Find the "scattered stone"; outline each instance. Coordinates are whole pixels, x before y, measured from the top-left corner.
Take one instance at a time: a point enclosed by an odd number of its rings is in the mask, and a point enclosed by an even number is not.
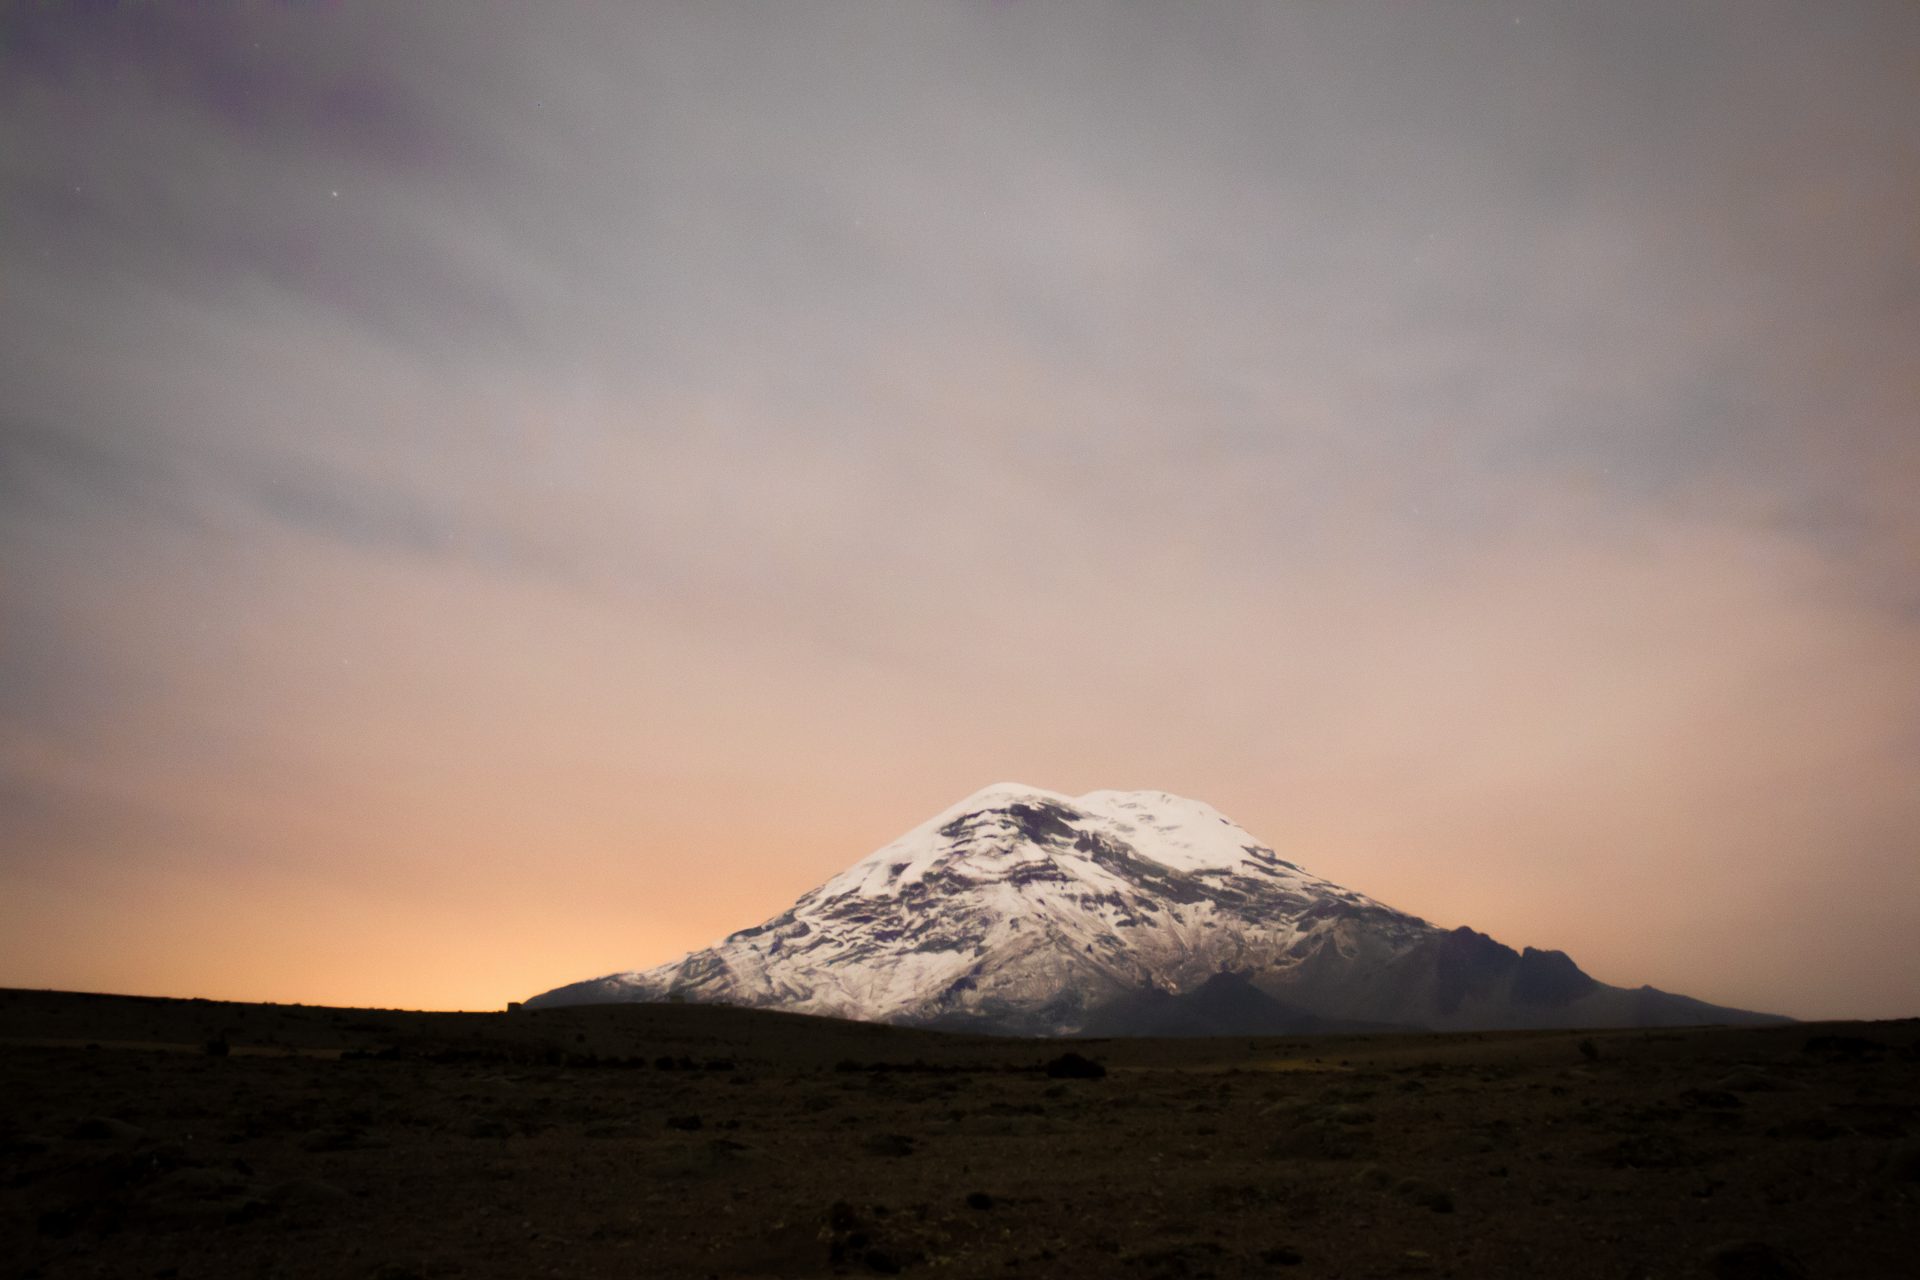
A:
[[[837,1269],[855,1264],[874,1274],[896,1274],[925,1260],[927,1255],[916,1243],[909,1227],[903,1238],[897,1224],[881,1226],[892,1214],[885,1206],[873,1205],[862,1211],[846,1201],[833,1203],[828,1210],[824,1236],[829,1246],[829,1261]]]
[[[34,1156],[43,1154],[51,1150],[54,1144],[52,1140],[42,1135],[34,1134],[19,1134],[7,1136],[0,1136],[0,1155]]]
[[[871,1135],[862,1142],[862,1150],[871,1155],[896,1158],[912,1155],[915,1149],[915,1143],[913,1139],[904,1135],[895,1134]]]
[[[1849,1129],[1824,1116],[1805,1116],[1769,1127],[1766,1131],[1768,1137],[1823,1142],[1829,1142],[1851,1134]]]
[[[387,1145],[385,1140],[372,1137],[357,1129],[348,1126],[330,1129],[310,1131],[301,1141],[301,1148],[307,1152],[319,1153],[383,1148]]]
[[[1888,1048],[1881,1042],[1864,1037],[1839,1034],[1825,1034],[1811,1037],[1805,1042],[1804,1051],[1810,1054],[1823,1056],[1856,1059],[1879,1054]]]
[[[1327,1115],[1302,1114],[1287,1121],[1279,1134],[1270,1142],[1267,1155],[1278,1158],[1321,1160],[1346,1160],[1358,1158],[1370,1150],[1370,1133],[1360,1126],[1339,1123]]]
[[[1439,1214],[1449,1214],[1455,1211],[1454,1201],[1450,1191],[1430,1183],[1416,1179],[1405,1179],[1396,1186],[1396,1194],[1409,1203]]]
[[[153,1180],[137,1187],[136,1196],[150,1207],[182,1206],[198,1202],[220,1201],[239,1195],[246,1187],[245,1180],[232,1171],[202,1166],[173,1169]]]
[[[1744,1241],[1723,1245],[1712,1251],[1707,1258],[1709,1273],[1717,1280],[1806,1280],[1807,1272],[1803,1264],[1792,1254],[1768,1243],[1756,1241]]]
[[[1681,1101],[1688,1106],[1706,1109],[1719,1110],[1736,1109],[1744,1105],[1741,1099],[1732,1092],[1719,1089],[1687,1089],[1681,1093]]]
[[[1370,1165],[1359,1170],[1354,1176],[1354,1182],[1358,1185],[1375,1190],[1384,1190],[1393,1184],[1393,1176],[1386,1170],[1378,1166]]]
[[[1594,1159],[1605,1166],[1617,1169],[1664,1169],[1701,1167],[1708,1162],[1700,1152],[1671,1135],[1649,1132],[1630,1134],[1594,1153]]]
[[[314,1179],[297,1179],[276,1185],[267,1191],[267,1198],[274,1203],[285,1204],[335,1204],[352,1198],[346,1190],[329,1183]]]
[[[617,1121],[587,1126],[583,1131],[583,1137],[590,1139],[609,1139],[630,1136],[633,1132],[631,1124],[625,1121]]]
[[[110,1117],[95,1116],[81,1120],[69,1131],[69,1136],[76,1139],[127,1142],[137,1141],[145,1136],[145,1131],[138,1126]]]
[[[1378,1166],[1367,1166],[1356,1173],[1354,1180],[1360,1186],[1377,1191],[1390,1191],[1401,1200],[1436,1213],[1454,1213],[1454,1202],[1450,1192],[1432,1183],[1409,1177],[1398,1177]]]
[[[1103,1064],[1085,1057],[1077,1052],[1070,1051],[1046,1062],[1044,1069],[1047,1077],[1062,1079],[1100,1079],[1106,1077],[1107,1071]]]
[[[1212,1209],[1218,1212],[1242,1212],[1263,1208],[1273,1203],[1276,1197],[1272,1191],[1264,1187],[1247,1184],[1227,1184],[1215,1184],[1208,1191],[1208,1200]]]
[[[981,1191],[976,1191],[969,1194],[966,1198],[966,1203],[969,1208],[979,1211],[991,1210],[995,1204],[994,1198],[988,1193]]]
[[[41,1235],[56,1239],[64,1238],[73,1234],[85,1222],[91,1206],[81,1205],[67,1205],[45,1211],[38,1216],[35,1223],[36,1231]]]
[[[1215,1267],[1225,1254],[1225,1249],[1219,1244],[1209,1241],[1194,1241],[1138,1253],[1124,1259],[1129,1266],[1143,1267],[1153,1277],[1209,1277],[1217,1274]]]
[[[252,1181],[234,1169],[199,1166],[174,1169],[136,1191],[130,1211],[137,1219],[172,1226],[209,1225],[250,1221],[266,1211],[269,1205],[255,1193]]]
[[[1896,1180],[1907,1182],[1920,1182],[1920,1146],[1913,1146],[1895,1156],[1892,1163],[1892,1171]]]

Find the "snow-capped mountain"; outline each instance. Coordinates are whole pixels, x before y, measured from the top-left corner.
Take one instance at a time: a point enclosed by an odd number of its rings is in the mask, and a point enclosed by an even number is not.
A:
[[[1270,849],[1209,805],[1160,792],[1099,791],[1075,798],[1012,783],[979,791],[852,866],[771,919],[664,966],[572,984],[533,998],[532,1005],[678,1000],[726,1003],[859,1019],[1025,1034],[1279,1033],[1343,1028],[1658,1025],[1764,1019],[1643,988],[1632,992],[1595,983],[1560,952],[1514,951],[1468,929],[1444,930],[1312,874]]]

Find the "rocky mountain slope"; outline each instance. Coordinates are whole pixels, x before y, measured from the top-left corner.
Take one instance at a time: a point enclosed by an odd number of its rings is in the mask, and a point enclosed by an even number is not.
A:
[[[771,919],[664,966],[576,983],[533,998],[532,1005],[681,1000],[773,1008],[866,1020],[1017,1034],[1246,1034],[1379,1029],[1690,1025],[1777,1020],[1642,987],[1634,991],[1599,984],[1558,951],[1513,950],[1467,928],[1445,930],[1307,872],[1204,804],[1159,792],[1100,791],[1076,798],[1004,783],[984,789],[855,864]]]

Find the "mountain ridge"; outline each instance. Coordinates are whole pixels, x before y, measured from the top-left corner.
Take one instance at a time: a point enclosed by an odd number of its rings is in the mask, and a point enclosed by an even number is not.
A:
[[[1459,1030],[1570,1026],[1638,1026],[1787,1021],[1643,988],[1630,990],[1596,982],[1562,952],[1506,946],[1470,928],[1445,929],[1320,877],[1275,852],[1208,804],[1158,791],[1095,791],[1076,798],[1012,782],[974,792],[806,893],[784,912],[668,964],[570,984],[531,998],[529,1005],[675,1000],[719,1002],[894,1023],[1011,1034],[1290,1034],[1308,1030]]]

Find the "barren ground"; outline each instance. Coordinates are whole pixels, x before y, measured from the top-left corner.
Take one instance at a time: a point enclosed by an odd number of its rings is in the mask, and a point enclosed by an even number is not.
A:
[[[910,1275],[1116,1277],[1242,1276],[1879,1277],[1920,1276],[1920,1021],[1724,1030],[1261,1039],[1046,1042],[971,1039],[720,1008],[635,1006],[491,1014],[426,1014],[0,991],[0,1276],[301,1277]],[[1107,1067],[1104,1079],[1051,1078],[1042,1065],[1071,1048]]]

